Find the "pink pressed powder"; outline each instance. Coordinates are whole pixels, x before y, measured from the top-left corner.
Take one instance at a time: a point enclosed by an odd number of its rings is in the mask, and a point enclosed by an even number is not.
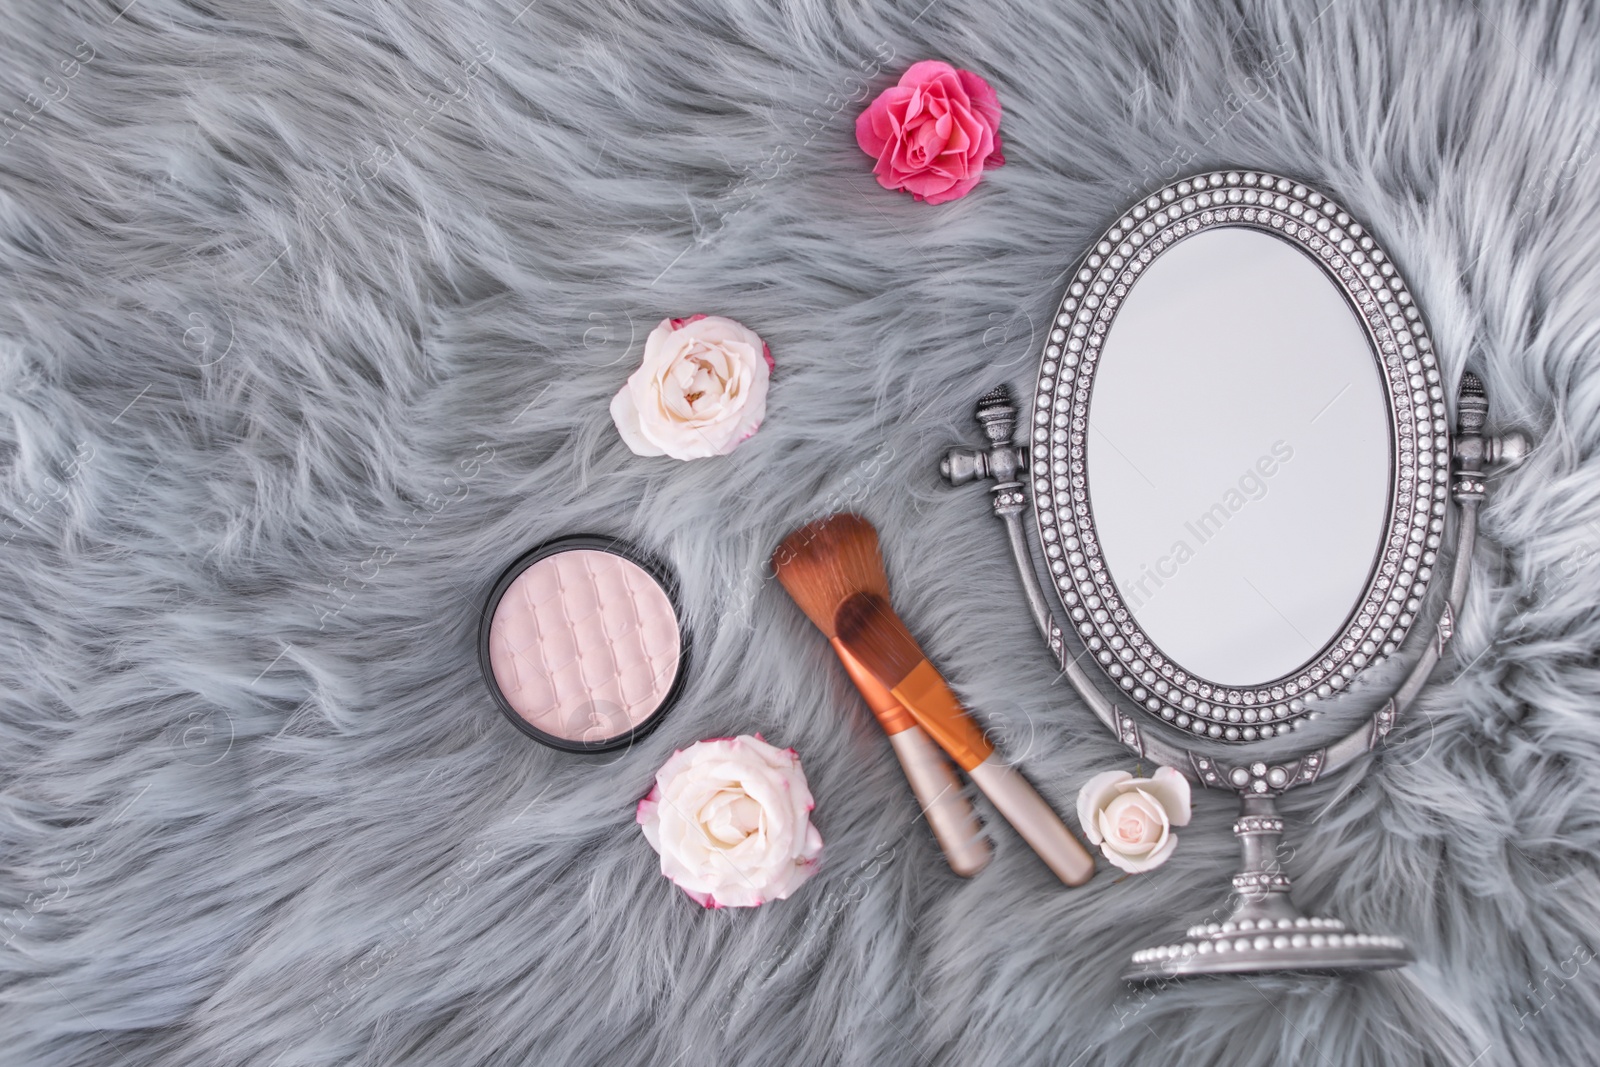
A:
[[[630,738],[662,711],[677,688],[685,645],[673,601],[658,574],[620,552],[621,546],[595,538],[569,538],[534,551],[507,570],[491,599],[482,657],[500,702],[530,734],[560,748],[602,749]]]

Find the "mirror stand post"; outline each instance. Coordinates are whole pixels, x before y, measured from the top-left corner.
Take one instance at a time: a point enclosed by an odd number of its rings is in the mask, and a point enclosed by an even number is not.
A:
[[[1338,919],[1304,916],[1290,899],[1290,879],[1283,869],[1281,836],[1285,825],[1273,794],[1241,793],[1241,812],[1232,829],[1241,843],[1242,869],[1232,879],[1237,898],[1225,919],[1191,926],[1183,940],[1136,951],[1123,977],[1129,981],[1153,981],[1187,975],[1284,971],[1336,971],[1381,969],[1403,966],[1414,958],[1400,938],[1354,932]]]

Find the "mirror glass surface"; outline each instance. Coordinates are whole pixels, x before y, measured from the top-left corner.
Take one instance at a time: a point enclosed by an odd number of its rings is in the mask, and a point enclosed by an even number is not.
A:
[[[1107,335],[1089,403],[1086,443],[1087,491],[1107,569],[1138,623],[1164,655],[1194,675],[1227,686],[1257,686],[1290,675],[1315,659],[1340,632],[1365,592],[1385,535],[1394,485],[1389,407],[1375,352],[1347,297],[1306,251],[1270,233],[1243,227],[1219,227],[1188,236],[1157,257],[1128,291]]]

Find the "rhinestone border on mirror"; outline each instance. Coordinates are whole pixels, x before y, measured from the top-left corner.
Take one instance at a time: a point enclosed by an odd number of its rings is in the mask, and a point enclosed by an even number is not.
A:
[[[1397,649],[1422,606],[1441,542],[1448,498],[1449,435],[1442,377],[1423,319],[1389,255],[1337,202],[1300,182],[1258,171],[1218,171],[1176,181],[1129,209],[1101,238],[1081,262],[1060,304],[1042,355],[1029,437],[1036,522],[1051,580],[1079,639],[1107,675],[1140,709],[1194,736],[1225,742],[1248,742],[1286,733],[1312,711],[1315,700],[1330,696]],[[1349,301],[1379,358],[1390,413],[1394,478],[1388,518],[1377,563],[1352,616],[1317,657],[1286,677],[1254,687],[1222,686],[1184,671],[1166,657],[1131,616],[1100,557],[1097,531],[1088,498],[1084,446],[1088,409],[1099,351],[1123,299],[1142,271],[1172,244],[1198,232],[1226,225],[1265,230],[1293,243],[1320,265]]]

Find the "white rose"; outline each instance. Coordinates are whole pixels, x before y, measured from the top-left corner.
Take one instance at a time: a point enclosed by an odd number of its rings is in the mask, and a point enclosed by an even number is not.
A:
[[[612,400],[610,411],[620,434],[632,452],[646,456],[666,455],[683,460],[726,454],[757,431],[764,417],[772,362],[768,348],[757,334],[730,318],[696,315],[687,319],[665,319],[646,338],[642,363]]]
[[[823,843],[808,814],[815,805],[795,750],[778,749],[756,735],[700,741],[673,754],[657,772],[655,788],[638,805],[636,819],[650,845],[660,854],[660,871],[703,907],[753,907],[774,899],[785,899],[816,870]]]
[[[1178,843],[1170,827],[1187,825],[1191,814],[1189,781],[1173,767],[1161,767],[1152,778],[1136,778],[1126,771],[1110,771],[1095,775],[1080,790],[1077,803],[1080,823],[1091,842],[1100,846],[1105,857],[1120,869],[1136,873],[1150,870],[1165,862]]]

